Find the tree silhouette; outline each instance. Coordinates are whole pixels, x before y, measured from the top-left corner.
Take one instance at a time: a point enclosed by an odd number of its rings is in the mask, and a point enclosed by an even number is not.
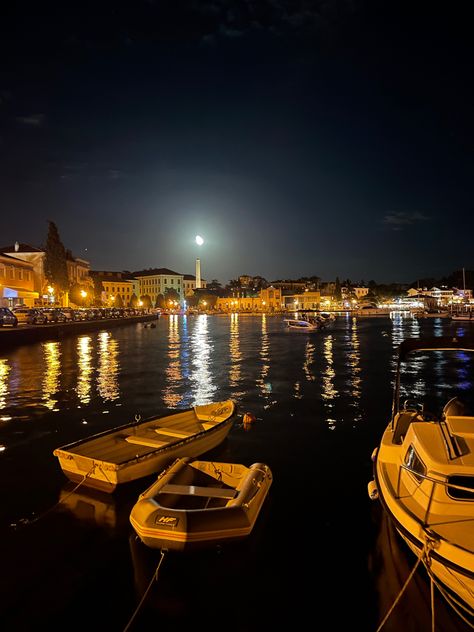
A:
[[[48,284],[52,285],[60,296],[67,292],[69,288],[69,283],[66,259],[66,250],[61,241],[57,227],[54,222],[49,221],[49,226],[45,249],[45,259],[44,266],[45,274]]]

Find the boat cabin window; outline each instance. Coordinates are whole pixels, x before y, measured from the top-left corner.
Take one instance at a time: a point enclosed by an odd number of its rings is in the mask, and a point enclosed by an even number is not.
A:
[[[417,454],[413,446],[414,445],[410,445],[405,456],[404,462],[407,467],[410,468],[411,473],[415,476],[416,480],[420,483],[422,482],[423,478],[426,474],[426,467]],[[419,474],[420,476],[416,475]]]
[[[474,476],[465,476],[455,475],[448,477],[448,483],[462,487],[471,489],[472,491],[454,488],[448,485],[447,490],[448,495],[455,499],[464,500],[474,500]]]

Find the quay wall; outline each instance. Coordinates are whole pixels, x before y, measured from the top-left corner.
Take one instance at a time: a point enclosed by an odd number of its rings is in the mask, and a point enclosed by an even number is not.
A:
[[[147,322],[159,319],[159,315],[155,314],[142,315],[124,318],[72,322],[25,326],[19,325],[13,328],[8,326],[0,327],[0,352],[4,349],[43,341],[58,340],[68,336],[76,335],[87,332],[96,331],[103,329],[108,329],[141,322]]]

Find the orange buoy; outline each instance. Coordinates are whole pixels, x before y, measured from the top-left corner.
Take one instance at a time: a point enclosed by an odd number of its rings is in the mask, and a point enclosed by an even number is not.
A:
[[[256,421],[256,417],[251,413],[250,412],[246,412],[243,417],[243,422],[244,426],[248,426],[252,424],[252,423]]]

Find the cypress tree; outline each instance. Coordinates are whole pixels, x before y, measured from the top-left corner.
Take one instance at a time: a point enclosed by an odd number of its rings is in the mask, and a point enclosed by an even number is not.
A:
[[[49,221],[49,225],[47,239],[45,249],[45,260],[44,264],[45,274],[48,283],[56,288],[57,292],[61,295],[67,292],[69,288],[69,283],[66,259],[66,250],[61,241],[57,227],[54,222]]]

